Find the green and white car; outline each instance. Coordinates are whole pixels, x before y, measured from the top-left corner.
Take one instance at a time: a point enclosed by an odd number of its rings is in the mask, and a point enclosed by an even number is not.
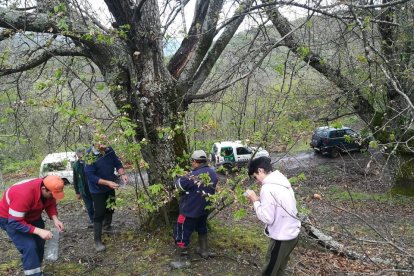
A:
[[[62,178],[65,184],[69,184],[73,183],[73,173],[72,164],[76,161],[75,152],[61,152],[57,153],[52,153],[47,155],[42,162],[40,168],[39,173],[39,177],[44,177],[48,175],[56,175]]]
[[[261,148],[252,147],[244,145],[241,141],[224,141],[222,142],[218,142],[213,144],[211,152],[211,160],[214,166],[223,166],[227,168],[232,168],[236,166],[240,167],[244,166],[253,158],[264,156],[269,157],[269,152]]]

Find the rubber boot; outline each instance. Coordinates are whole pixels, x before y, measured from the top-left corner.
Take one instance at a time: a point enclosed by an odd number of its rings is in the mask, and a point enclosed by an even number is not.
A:
[[[187,248],[183,248],[177,247],[175,252],[174,259],[171,263],[170,261],[170,266],[174,269],[180,269],[187,268],[191,266],[191,264],[188,251]]]
[[[215,257],[215,254],[209,251],[208,247],[207,234],[207,233],[203,234],[199,234],[198,238],[199,244],[199,252],[198,252],[202,258]]]
[[[109,212],[105,213],[105,216],[103,222],[103,229],[106,230],[110,228],[111,228],[112,218],[112,212]]]
[[[118,233],[111,225],[112,221],[112,217],[113,213],[111,212],[107,213],[106,212],[105,217],[103,223],[103,233],[111,234],[115,234]]]
[[[102,222],[94,222],[94,238],[95,248],[97,252],[100,252],[105,250],[106,248],[104,244],[102,242]]]

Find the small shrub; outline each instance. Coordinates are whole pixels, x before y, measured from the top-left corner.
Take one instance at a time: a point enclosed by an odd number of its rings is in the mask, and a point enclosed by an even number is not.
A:
[[[41,161],[37,159],[30,159],[32,160],[18,161],[8,161],[4,162],[4,165],[2,171],[3,174],[19,173],[24,172],[31,175],[37,175],[38,170],[40,166]]]

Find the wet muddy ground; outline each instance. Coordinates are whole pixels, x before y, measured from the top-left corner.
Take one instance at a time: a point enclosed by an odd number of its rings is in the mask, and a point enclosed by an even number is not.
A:
[[[320,246],[317,241],[311,238],[303,231],[298,245],[294,251],[289,266],[289,275],[411,275],[413,267],[414,244],[414,199],[402,196],[394,196],[389,193],[391,186],[387,172],[383,170],[381,157],[374,153],[343,155],[335,160],[309,152],[293,155],[286,155],[280,160],[282,154],[272,155],[272,159],[278,168],[290,178],[303,173],[306,179],[293,184],[301,211],[307,214],[314,225],[344,245],[343,252],[350,251],[365,255],[365,261],[348,259],[339,252],[334,253]],[[114,223],[121,233],[114,235],[105,235],[104,240],[108,248],[104,253],[94,253],[92,231],[86,228],[86,215],[79,201],[69,200],[59,205],[60,218],[64,221],[66,229],[60,240],[59,259],[56,263],[44,262],[44,270],[51,275],[260,275],[260,269],[267,246],[267,240],[262,233],[262,225],[256,218],[253,210],[249,207],[246,217],[236,221],[232,214],[241,207],[236,203],[222,211],[210,221],[210,229],[209,240],[211,247],[217,254],[216,258],[202,259],[196,254],[197,234],[193,236],[191,248],[192,265],[190,269],[172,270],[169,265],[174,253],[171,231],[171,226],[160,225],[149,229],[141,226],[137,210],[126,207],[115,212]],[[4,232],[0,230],[0,275],[22,275],[19,253],[9,241]],[[319,194],[321,199],[315,198],[315,194]],[[71,187],[66,187],[68,195]]]

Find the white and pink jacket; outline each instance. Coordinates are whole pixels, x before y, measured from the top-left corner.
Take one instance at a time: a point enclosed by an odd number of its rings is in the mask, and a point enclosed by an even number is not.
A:
[[[258,218],[266,224],[269,237],[275,240],[284,241],[291,240],[297,237],[300,231],[301,225],[300,221],[297,217],[296,201],[293,190],[288,179],[283,174],[278,171],[274,171],[266,176],[263,181],[260,193],[260,201],[254,202],[254,207]]]

